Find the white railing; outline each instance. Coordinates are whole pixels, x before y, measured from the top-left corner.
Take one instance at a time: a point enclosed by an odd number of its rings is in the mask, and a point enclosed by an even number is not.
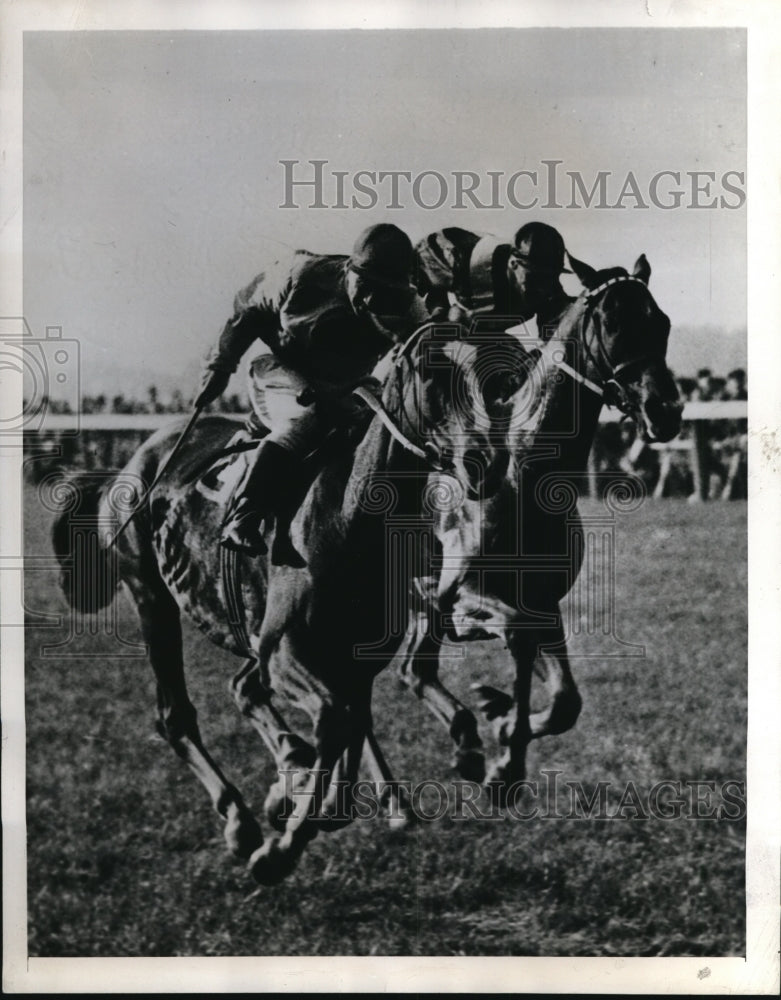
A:
[[[688,456],[694,487],[691,499],[706,499],[709,491],[709,466],[711,455],[708,427],[710,421],[747,419],[748,405],[746,401],[725,400],[721,401],[693,401],[685,404],[682,417],[684,424],[691,424],[691,433],[665,443],[654,443],[650,446],[660,453],[660,474],[655,495],[662,497],[675,452]],[[188,417],[188,413],[140,414],[101,413],[97,414],[48,414],[38,421],[28,420],[27,432],[38,435],[61,434],[72,439],[82,432],[117,433],[125,432],[150,433],[167,425],[180,423]],[[723,496],[726,500],[731,495],[732,484],[737,474],[739,456],[731,456]],[[597,479],[593,453],[587,473],[590,494],[597,495]],[[600,416],[601,423],[613,422],[621,419],[621,412],[612,408],[604,408]],[[243,414],[221,414],[241,424],[245,418]]]
[[[32,431],[38,430],[43,433],[50,432],[82,430],[89,431],[152,431],[186,417],[190,413],[136,414],[102,413],[96,414],[55,414],[51,413],[42,418],[40,427],[34,426],[35,421],[29,421]],[[722,401],[694,401],[684,404],[683,422],[691,422],[730,419],[747,419],[747,401],[726,400]],[[600,422],[615,422],[622,417],[618,410],[605,407],[600,416]],[[245,419],[239,414],[218,414],[240,420]]]

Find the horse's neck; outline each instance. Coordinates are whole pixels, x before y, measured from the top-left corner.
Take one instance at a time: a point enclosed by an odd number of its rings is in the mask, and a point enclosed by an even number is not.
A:
[[[394,442],[379,418],[375,416],[351,456],[345,455],[341,461],[330,463],[320,472],[301,506],[297,518],[303,518],[305,535],[316,531],[330,548],[341,549],[347,540],[360,538],[364,529],[367,535],[385,520],[377,515],[395,510],[398,501],[399,485],[405,485],[409,477],[399,475],[409,463],[410,456]]]
[[[558,363],[562,361],[585,377],[583,354],[574,324],[565,317],[556,334],[544,347],[534,367],[516,396],[511,445],[517,464],[535,455],[542,460],[547,456],[563,471],[581,473],[586,465],[602,406],[602,398]]]

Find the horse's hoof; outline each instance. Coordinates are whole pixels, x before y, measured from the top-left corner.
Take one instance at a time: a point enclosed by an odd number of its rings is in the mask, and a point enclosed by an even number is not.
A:
[[[249,867],[253,878],[261,885],[270,886],[278,884],[288,876],[294,869],[298,858],[291,850],[281,847],[279,839],[267,840],[250,858]]]
[[[484,781],[486,774],[485,759],[482,751],[475,749],[457,751],[454,760],[454,767],[461,778],[465,780],[480,783]]]
[[[228,815],[224,830],[224,836],[229,851],[235,856],[243,860],[249,859],[255,851],[263,845],[264,840],[261,828],[254,816],[247,811],[232,809]]]

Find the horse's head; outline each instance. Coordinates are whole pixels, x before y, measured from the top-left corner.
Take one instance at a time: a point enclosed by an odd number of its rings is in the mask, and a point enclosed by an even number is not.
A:
[[[462,327],[450,324],[427,327],[410,342],[396,364],[396,388],[386,401],[388,410],[404,416],[407,427],[411,427],[411,414],[418,416],[413,437],[426,453],[429,469],[422,498],[422,513],[433,520],[433,530],[441,552],[442,564],[435,577],[426,578],[427,598],[436,601],[441,611],[466,616],[479,631],[481,619],[505,621],[511,610],[505,606],[489,611],[481,605],[479,581],[471,579],[475,562],[482,553],[507,475],[509,460],[507,434],[513,411],[511,401],[520,383],[528,356],[514,336],[493,332],[488,338],[470,334]]]
[[[606,402],[617,406],[626,414],[635,418],[646,440],[668,441],[680,432],[682,407],[676,384],[665,360],[671,321],[657,305],[647,287],[651,270],[645,255],[640,255],[630,276],[622,267],[598,271],[570,256],[571,267],[585,288],[573,307],[577,321],[589,379],[603,388]]]
[[[508,467],[507,429],[512,410],[509,402],[521,381],[526,353],[513,336],[494,332],[488,337],[474,336],[457,323],[424,326],[404,349],[390,378],[395,380],[389,409],[402,417],[401,423],[413,431],[411,438],[419,442],[434,473],[454,479],[467,501],[482,500],[496,492],[504,480]]]

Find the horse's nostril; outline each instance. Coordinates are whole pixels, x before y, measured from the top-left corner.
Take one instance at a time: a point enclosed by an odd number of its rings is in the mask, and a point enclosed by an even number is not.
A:
[[[680,431],[683,406],[680,400],[665,400],[654,398],[646,401],[644,408],[644,414],[647,425],[647,432],[651,440],[668,441],[675,437]]]

